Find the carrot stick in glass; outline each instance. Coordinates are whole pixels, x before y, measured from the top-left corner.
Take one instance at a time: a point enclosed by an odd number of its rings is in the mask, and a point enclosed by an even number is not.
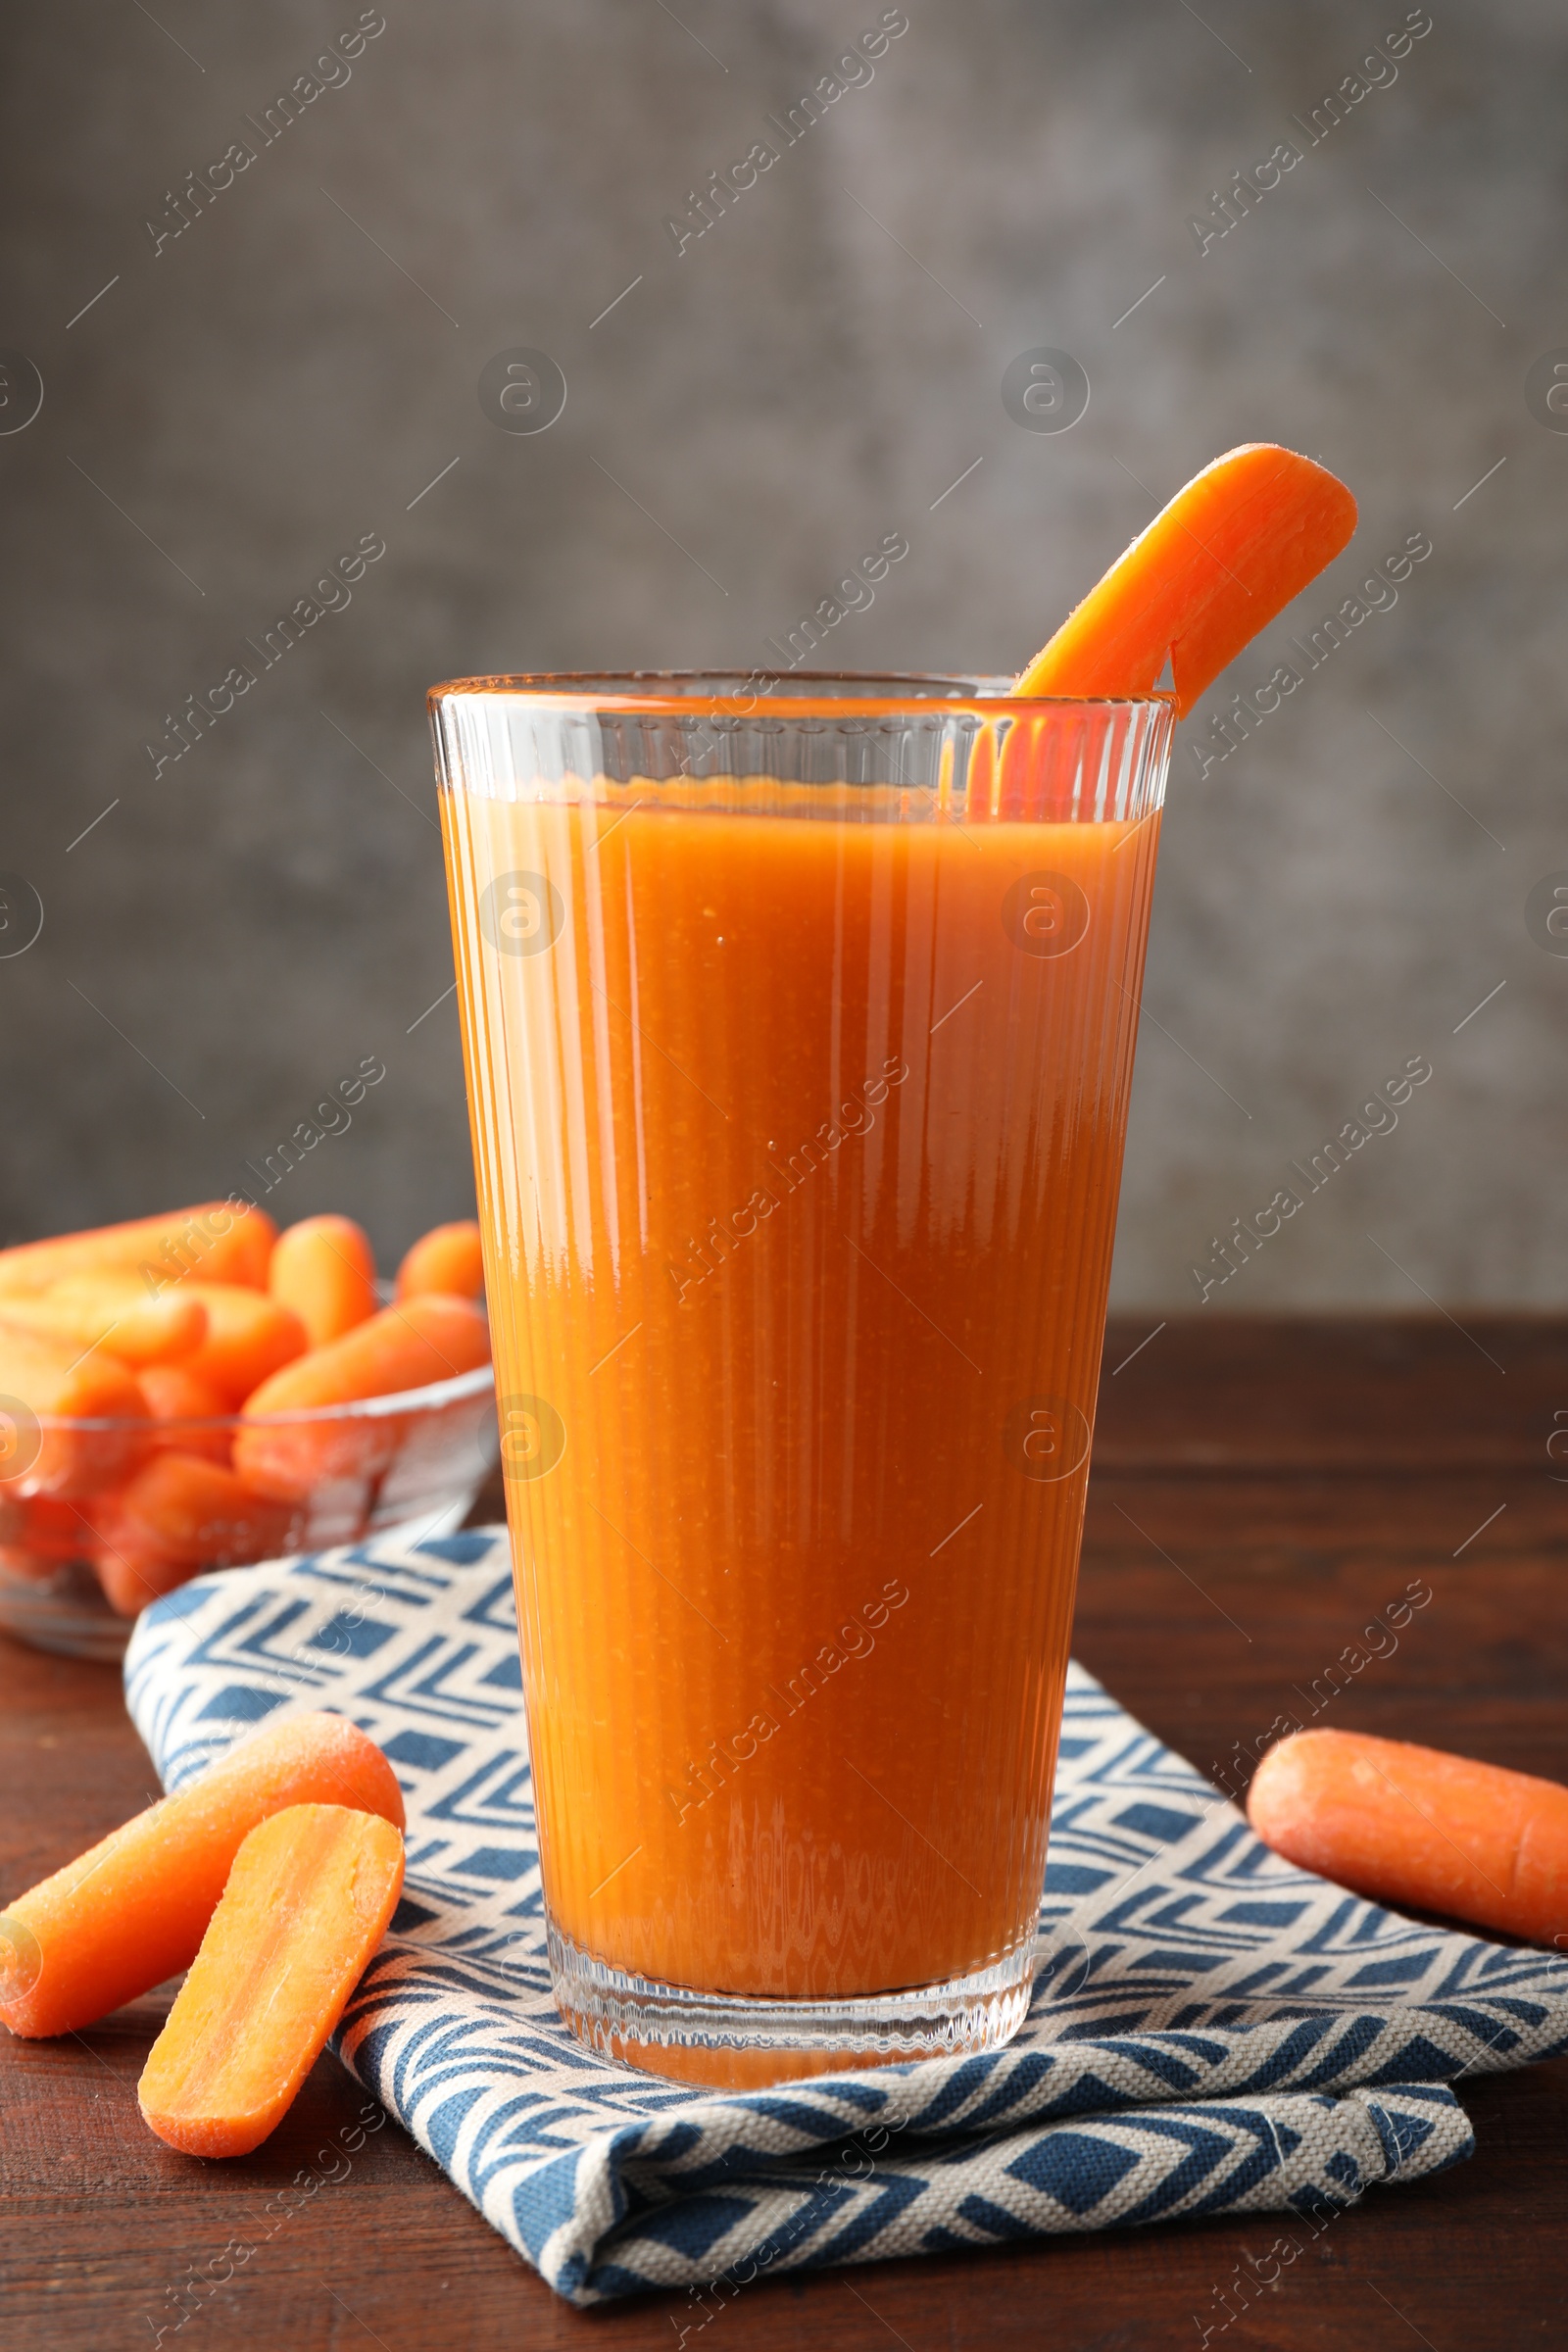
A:
[[[1014,690],[1018,697],[1151,695],[1170,659],[1176,713],[1181,717],[1220,672],[1348,542],[1356,521],[1356,504],[1349,491],[1320,465],[1276,445],[1250,443],[1224,454],[1192,479],[1132,543],[1020,675]]]

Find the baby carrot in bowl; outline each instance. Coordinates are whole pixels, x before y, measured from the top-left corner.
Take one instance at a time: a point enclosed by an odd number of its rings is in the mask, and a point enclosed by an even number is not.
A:
[[[437,1226],[414,1244],[399,1266],[395,1296],[401,1300],[424,1294],[444,1293],[477,1300],[483,1298],[483,1274],[479,1228],[471,1219]]]
[[[37,1294],[60,1280],[81,1276],[111,1276],[134,1279],[150,1292],[153,1285],[197,1276],[207,1281],[265,1288],[268,1262],[277,1234],[273,1220],[258,1208],[220,1200],[162,1215],[42,1240],[0,1250],[0,1295]]]
[[[326,1345],[378,1311],[374,1252],[363,1228],[347,1216],[322,1214],[302,1220],[279,1236],[269,1266],[270,1295],[297,1313],[312,1348]]]
[[[147,1408],[133,1372],[118,1358],[90,1348],[85,1353],[68,1342],[7,1322],[0,1312],[0,1490],[19,1495],[78,1496],[104,1489],[135,1464],[146,1450]],[[70,1426],[82,1421],[117,1423],[113,1429]]]
[[[309,1803],[279,1811],[252,1831],[243,1842],[192,1966],[147,2061],[137,2093],[144,2118],[157,2136],[182,2152],[211,2158],[246,2154],[270,2134],[289,2107],[385,1933],[401,1891],[404,1873],[403,1837],[386,1818],[334,1804]]]
[[[132,1280],[75,1278],[55,1284],[45,1294],[0,1297],[0,1310],[11,1325],[58,1342],[76,1356],[94,1348],[135,1368],[176,1361],[190,1355],[206,1339],[208,1320],[205,1306],[186,1291],[172,1290],[156,1298]]]
[[[305,1350],[309,1343],[304,1323],[290,1307],[269,1294],[241,1286],[191,1281],[181,1286],[185,1296],[200,1302],[207,1311],[208,1327],[204,1341],[185,1361],[190,1369],[221,1393],[229,1409],[238,1406],[257,1386]]]
[[[172,1446],[184,1452],[201,1454],[225,1465],[230,1458],[231,1435],[225,1427],[192,1428],[191,1424],[220,1423],[229,1414],[225,1396],[208,1380],[181,1363],[147,1366],[138,1375],[138,1383],[154,1424],[151,1442],[156,1448]]]
[[[0,2021],[21,2036],[56,2035],[86,2025],[191,1965],[241,1844],[257,1824],[291,1805],[324,1804],[376,1813],[401,1830],[405,1809],[396,1778],[378,1747],[346,1717],[307,1712],[258,1728],[184,1788],[147,1809],[0,1912]]]
[[[490,1358],[489,1333],[485,1315],[463,1298],[433,1293],[391,1305],[332,1343],[297,1358],[262,1384],[247,1400],[234,1446],[234,1466],[254,1492],[284,1501],[303,1500],[327,1481],[368,1479],[385,1467],[403,1435],[397,1411],[363,1418],[270,1424],[268,1417],[397,1396],[474,1369]]]
[[[1354,1733],[1315,1729],[1291,1736],[1265,1753],[1249,1791],[1248,1814],[1260,1838],[1290,1859],[1378,1900],[1463,1918],[1537,1942],[1549,1943],[1568,1930],[1568,1787],[1430,1748]]]

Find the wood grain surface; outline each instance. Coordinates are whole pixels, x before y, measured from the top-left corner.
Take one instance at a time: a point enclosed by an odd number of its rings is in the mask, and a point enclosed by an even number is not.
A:
[[[1568,1464],[1547,1450],[1554,1428],[1568,1429],[1568,1321],[1194,1319],[1167,1324],[1133,1357],[1150,1325],[1113,1324],[1107,1343],[1075,1641],[1076,1652],[1140,1718],[1207,1772],[1222,1774],[1282,1713],[1425,1740],[1568,1781]],[[0,2041],[0,2346],[62,2352],[164,2343],[314,2352],[378,2343],[388,2352],[604,2343],[621,2352],[678,2352],[685,2297],[655,2297],[584,2317],[560,2304],[394,2124],[366,2132],[366,2096],[332,2059],[320,2061],[287,2123],[254,2157],[221,2165],[179,2158],[150,2137],[137,2117],[134,2086],[168,1991],[58,2044]],[[1202,2342],[1268,2352],[1418,2346],[1441,2352],[1568,2343],[1568,2060],[1462,2086],[1479,2140],[1475,2160],[1424,2183],[1369,2191],[1221,2330],[1222,2295],[1289,2226],[1279,2216],[1226,2219],[756,2282],[688,2342],[706,2352],[876,2352],[1050,2345],[1059,2352],[1154,2352]],[[158,1792],[111,1670],[35,1654],[0,1640],[0,1897],[20,1891]],[[1392,1654],[1334,1690],[1325,1668],[1414,1576],[1435,1590]],[[237,2239],[256,2251],[177,2330],[179,2283]]]

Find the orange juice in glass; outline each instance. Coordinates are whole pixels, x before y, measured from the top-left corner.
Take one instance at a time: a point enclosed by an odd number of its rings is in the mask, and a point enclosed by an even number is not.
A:
[[[997,2046],[1018,2028],[1029,1994],[1170,721],[1166,700],[1018,702],[1000,679],[685,675],[466,679],[431,694],[553,1975],[561,2009],[586,2042],[653,2070],[724,2083]]]

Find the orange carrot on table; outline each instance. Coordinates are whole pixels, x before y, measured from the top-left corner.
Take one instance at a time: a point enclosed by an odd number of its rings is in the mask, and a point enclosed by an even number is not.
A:
[[[435,1227],[413,1245],[399,1267],[395,1294],[400,1300],[427,1294],[450,1294],[477,1301],[483,1295],[483,1274],[479,1228],[471,1219]]]
[[[93,1349],[137,1369],[147,1365],[169,1363],[189,1356],[206,1337],[208,1317],[204,1305],[187,1292],[172,1290],[156,1298],[135,1281],[118,1277],[76,1278],[57,1282],[47,1292],[24,1296],[0,1296],[0,1311],[14,1327],[32,1331],[69,1348],[74,1356]]]
[[[20,1495],[76,1496],[98,1491],[131,1468],[146,1450],[147,1409],[133,1372],[117,1358],[97,1350],[79,1351],[68,1344],[5,1321],[0,1314],[0,1487]],[[121,1430],[77,1429],[44,1426],[60,1419],[125,1420]]]
[[[245,1287],[190,1281],[181,1286],[185,1295],[203,1303],[208,1313],[208,1332],[203,1344],[185,1360],[189,1369],[212,1384],[230,1409],[237,1408],[257,1386],[306,1350],[308,1343],[304,1324],[293,1310],[270,1295]]]
[[[0,1250],[0,1295],[35,1294],[70,1276],[132,1276],[152,1295],[155,1288],[190,1277],[264,1289],[276,1228],[270,1216],[258,1208],[217,1200],[163,1215],[52,1238]]]
[[[402,1796],[391,1767],[374,1743],[345,1717],[310,1712],[268,1724],[244,1739],[183,1789],[149,1808],[0,1912],[0,2020],[20,2036],[55,2035],[83,2027],[182,1970],[194,1959],[242,1841],[256,1825],[288,1806],[319,1803],[377,1813],[400,1829],[405,1820]]]
[[[386,1818],[329,1803],[308,1803],[278,1812],[251,1832],[242,1844],[194,1962],[146,2063],[138,2092],[143,2119],[160,2138],[182,2152],[205,2157],[238,2156],[255,2148],[279,2123],[335,2027],[390,1921],[404,1882],[404,1840]]]
[[[1249,1792],[1248,1814],[1257,1835],[1287,1858],[1380,1901],[1444,1913],[1546,1944],[1568,1933],[1568,1787],[1422,1746],[1352,1733],[1314,1729],[1289,1737],[1264,1754]]]
[[[1273,444],[1250,444],[1232,450],[1196,475],[1132,543],[1019,677],[1013,692],[1020,697],[1149,695],[1170,657],[1177,715],[1184,717],[1214,677],[1349,542],[1356,520],[1355,500],[1337,478],[1313,462]]]
[[[138,1384],[152,1419],[151,1445],[156,1448],[174,1447],[226,1465],[230,1458],[231,1435],[225,1427],[204,1428],[201,1424],[227,1420],[230,1411],[224,1396],[209,1381],[183,1364],[146,1366],[138,1375]]]
[[[395,1412],[349,1422],[267,1426],[264,1416],[306,1411],[402,1394],[469,1371],[490,1359],[489,1330],[484,1314],[466,1301],[443,1294],[430,1294],[392,1305],[333,1343],[297,1358],[263,1384],[245,1402],[242,1427],[235,1439],[234,1465],[254,1491],[286,1501],[303,1499],[327,1480],[369,1478],[386,1466],[401,1437],[403,1424]]]
[[[270,1294],[300,1316],[311,1348],[326,1345],[377,1312],[374,1255],[368,1236],[354,1220],[342,1215],[317,1215],[286,1229],[274,1248],[269,1269]]]

